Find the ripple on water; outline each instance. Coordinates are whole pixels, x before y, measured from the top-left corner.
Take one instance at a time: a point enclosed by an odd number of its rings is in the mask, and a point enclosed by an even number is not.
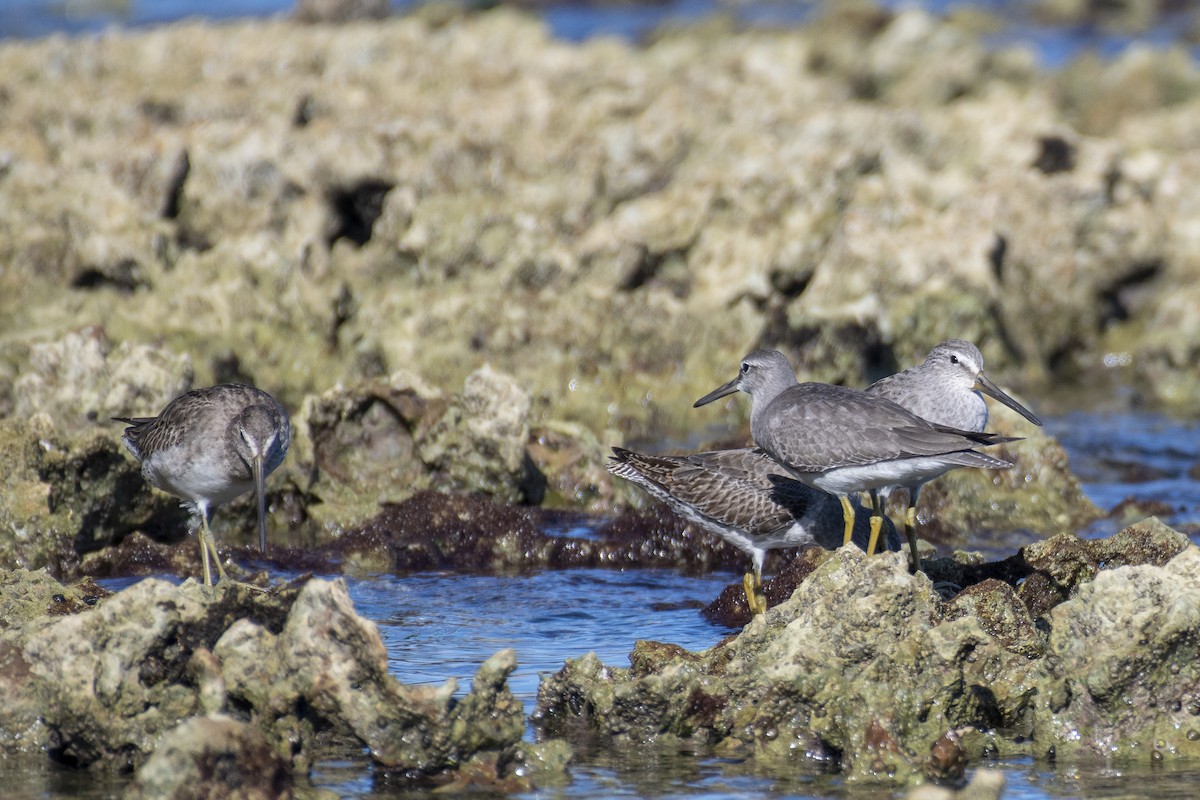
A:
[[[725,572],[693,578],[665,570],[585,570],[542,571],[524,576],[494,576],[435,573],[348,580],[358,612],[378,622],[389,656],[391,672],[405,683],[439,683],[456,676],[465,692],[478,665],[498,650],[511,646],[517,651],[518,665],[509,686],[531,712],[540,673],[557,671],[565,660],[594,651],[604,663],[624,666],[636,640],[649,639],[674,643],[695,651],[712,646],[730,631],[707,622],[686,602],[707,603],[736,578]]]

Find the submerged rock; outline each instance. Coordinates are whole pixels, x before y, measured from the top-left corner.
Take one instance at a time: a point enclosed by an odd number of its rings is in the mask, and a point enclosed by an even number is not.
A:
[[[43,750],[65,764],[118,771],[140,769],[141,791],[155,797],[163,775],[179,757],[199,770],[204,763],[226,763],[231,749],[256,753],[257,778],[285,796],[289,781],[279,770],[302,774],[321,756],[347,746],[367,748],[379,766],[405,773],[411,780],[451,781],[459,766],[472,765],[474,780],[508,781],[518,777],[514,750],[524,730],[522,709],[505,684],[516,663],[513,651],[501,651],[479,667],[469,692],[458,698],[453,678],[441,686],[408,687],[389,676],[386,652],[375,625],[356,615],[343,583],[314,580],[265,592],[223,583],[210,591],[190,580],[179,586],[150,578],[113,595],[86,585],[63,587],[43,573],[4,572],[0,592],[7,624],[0,633],[0,684],[7,699],[0,721],[0,746],[13,751]],[[253,785],[250,774],[227,771],[213,778]],[[209,743],[195,750],[195,739],[226,736],[227,744]]]
[[[293,778],[289,766],[270,746],[261,732],[250,724],[217,714],[190,718],[162,736],[155,751],[137,772],[134,781],[124,795],[129,800],[160,800],[208,797],[235,800],[290,800],[293,796]]]
[[[1081,543],[1065,535],[1023,550],[1029,575],[1057,575],[1063,597],[1052,608],[995,578],[974,581],[948,603],[942,600],[926,575],[908,575],[902,554],[867,557],[850,547],[823,556],[790,598],[710,650],[693,654],[670,645],[639,641],[626,668],[604,666],[592,655],[568,661],[561,672],[542,680],[535,721],[546,735],[562,734],[579,726],[620,742],[679,739],[766,761],[802,752],[834,759],[850,780],[902,783],[954,779],[984,753],[1082,759],[1100,755],[1144,761],[1200,755],[1187,733],[1197,676],[1187,643],[1200,636],[1200,617],[1194,597],[1200,550],[1154,520],[1106,541]],[[1077,569],[1081,552],[1108,554],[1097,570]],[[998,575],[1012,568],[990,565]]]
[[[308,558],[324,559],[324,564],[349,570],[402,572],[441,569],[502,573],[545,568],[609,567],[675,567],[690,571],[707,571],[718,567],[739,568],[746,558],[735,548],[690,529],[683,521],[662,509],[657,514],[623,515],[607,522],[575,513],[499,504],[483,495],[422,491],[402,503],[388,506],[369,522],[350,530],[334,542],[316,549]],[[574,528],[588,535],[572,535]]]

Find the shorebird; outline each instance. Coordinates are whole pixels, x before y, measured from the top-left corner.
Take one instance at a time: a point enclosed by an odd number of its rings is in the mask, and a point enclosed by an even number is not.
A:
[[[792,365],[781,352],[761,349],[743,358],[737,377],[696,401],[695,408],[740,390],[751,395],[751,432],[753,441],[792,476],[806,484],[839,497],[844,513],[844,544],[851,541],[856,514],[849,495],[931,478],[951,467],[964,466],[1001,469],[1013,464],[973,450],[977,447],[1011,441],[1010,437],[961,430],[931,423],[887,399],[858,390],[821,383],[797,383]],[[881,510],[877,503],[871,518],[871,534],[866,553],[873,554],[882,522]]]
[[[214,559],[221,582],[227,580],[209,525],[216,508],[249,491],[256,491],[260,550],[266,552],[265,478],[282,463],[290,442],[290,427],[286,410],[269,393],[241,384],[223,384],[188,392],[170,402],[157,417],[113,419],[128,424],[121,441],[139,462],[146,482],[184,501],[185,506],[199,519],[198,531],[205,586],[213,586],[209,555]]]
[[[752,558],[752,572],[744,574],[743,585],[751,614],[764,614],[767,608],[760,577],[767,550],[814,544],[832,550],[843,543],[843,520],[840,506],[832,496],[793,479],[761,449],[740,449],[705,452],[679,456],[650,456],[614,446],[607,470],[638,485],[683,518],[717,535]],[[853,541],[865,550],[869,540],[869,526],[859,517],[853,532]],[[886,542],[889,550],[899,550],[901,541],[889,520]]]
[[[982,432],[989,419],[988,406],[981,393],[991,396],[1040,427],[1042,423],[1035,414],[1012,398],[991,381],[983,371],[983,356],[975,345],[965,340],[952,339],[940,343],[931,350],[923,363],[877,381],[867,388],[868,393],[891,400],[930,422],[969,431]],[[920,491],[924,484],[938,475],[934,475],[902,485],[908,489],[908,504],[905,516],[905,532],[909,545],[913,571],[920,569],[916,546],[916,510]],[[879,491],[885,499],[891,487]]]

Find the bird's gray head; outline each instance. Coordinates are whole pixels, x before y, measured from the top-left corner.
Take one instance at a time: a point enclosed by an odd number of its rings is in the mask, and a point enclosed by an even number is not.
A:
[[[266,521],[265,478],[283,461],[290,443],[290,426],[286,415],[281,409],[263,404],[255,404],[246,407],[233,421],[230,427],[234,448],[238,455],[249,468],[254,484],[257,504],[260,552],[266,553],[267,538]]]
[[[776,350],[768,350],[764,349],[753,352],[742,359],[737,377],[696,401],[693,407],[700,407],[739,390],[751,395],[755,408],[764,407],[780,393],[797,383],[792,365],[782,353]]]
[[[983,371],[983,355],[973,343],[959,339],[950,339],[939,344],[931,350],[925,362],[925,367],[937,371],[943,380],[949,384],[947,388],[959,388],[979,392],[989,395],[1015,411],[1037,426],[1042,424],[1038,417],[999,388]]]
[[[926,368],[934,370],[954,386],[969,389],[979,389],[976,385],[977,379],[983,372],[983,356],[977,347],[970,342],[960,339],[952,339],[940,343],[931,350],[924,362]]]
[[[277,410],[261,404],[247,406],[234,420],[231,426],[236,453],[248,464],[257,459],[261,461],[267,473],[281,461],[289,443],[289,432],[286,417],[282,417]]]

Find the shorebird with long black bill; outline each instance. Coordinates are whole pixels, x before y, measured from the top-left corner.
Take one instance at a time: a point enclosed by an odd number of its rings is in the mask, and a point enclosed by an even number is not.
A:
[[[983,394],[993,397],[1035,425],[1041,426],[1041,420],[1031,411],[1004,392],[984,372],[982,354],[973,343],[960,339],[952,339],[940,343],[931,350],[923,363],[877,381],[867,388],[867,393],[889,399],[920,417],[934,423],[968,431],[983,432],[989,419],[989,410]],[[916,543],[917,503],[922,486],[935,476],[913,480],[903,485],[908,491],[908,503],[905,515],[905,532],[909,543],[912,568],[915,572],[919,567]],[[886,498],[889,488],[883,488],[879,493]]]
[[[260,551],[266,550],[265,479],[283,462],[290,442],[290,426],[286,409],[265,391],[239,384],[223,384],[188,392],[170,402],[157,417],[113,419],[128,424],[121,441],[140,463],[143,477],[148,483],[184,501],[184,505],[199,519],[198,531],[205,586],[213,586],[209,558],[215,559],[218,575],[223,583],[227,578],[209,525],[216,508],[249,491],[256,492]]]
[[[760,449],[739,449],[705,452],[679,456],[651,456],[616,447],[606,469],[612,474],[634,482],[686,520],[716,534],[752,558],[752,572],[744,574],[743,584],[750,613],[763,614],[768,608],[762,590],[762,569],[767,550],[812,545],[833,549],[843,544],[843,519],[841,507],[832,495],[812,488],[794,479],[769,456]],[[865,550],[869,543],[869,523],[858,516],[853,532],[853,541]],[[899,535],[888,520],[886,543],[889,550],[900,549]]]
[[[739,390],[751,395],[751,432],[753,440],[793,477],[806,484],[839,497],[844,513],[844,543],[851,542],[856,514],[849,495],[899,485],[938,475],[951,467],[1009,468],[1012,464],[977,451],[973,448],[1014,440],[1010,437],[960,430],[931,423],[887,399],[858,390],[822,383],[798,383],[792,365],[781,352],[761,349],[743,358],[737,377],[695,402],[697,408]],[[873,554],[882,522],[881,509],[876,508],[871,518],[871,535],[866,552]]]

